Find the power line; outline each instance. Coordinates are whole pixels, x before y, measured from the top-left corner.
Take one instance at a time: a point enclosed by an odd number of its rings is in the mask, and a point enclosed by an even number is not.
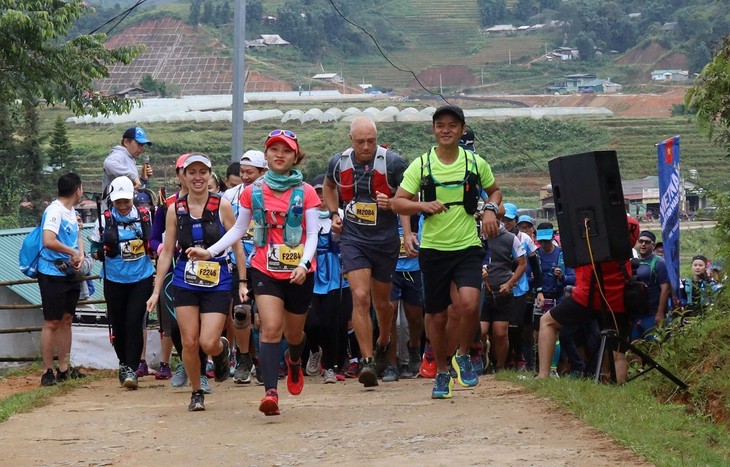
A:
[[[451,104],[448,99],[441,94],[433,91],[425,87],[416,74],[409,68],[402,68],[398,66],[387,56],[374,36],[367,30],[363,27],[347,18],[339,9],[334,2],[334,0],[328,0],[340,17],[349,24],[359,29],[367,35],[372,41],[383,58],[395,69],[412,75],[421,88],[430,94],[440,97],[446,104]],[[514,145],[501,136],[497,134],[495,136],[505,145],[522,154],[529,159],[536,168],[545,173],[549,172],[544,168],[539,166],[535,160],[524,150]],[[475,139],[480,140],[476,136]]]
[[[129,14],[142,4],[148,0],[137,0],[135,4],[111,18],[104,23],[88,33],[86,35],[91,35],[96,33],[102,29],[102,28],[118,19],[120,20],[105,33],[108,34],[112,32]]]

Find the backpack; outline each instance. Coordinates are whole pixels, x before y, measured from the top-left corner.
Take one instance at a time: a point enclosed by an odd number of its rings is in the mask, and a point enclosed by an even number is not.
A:
[[[22,273],[31,278],[36,278],[38,273],[38,265],[41,253],[45,247],[43,246],[42,237],[42,232],[43,218],[41,224],[27,234],[22,243],[19,253],[19,266]]]
[[[421,167],[420,190],[421,201],[431,202],[437,199],[436,194],[436,187],[440,186],[447,188],[462,188],[463,192],[462,201],[445,203],[446,207],[457,205],[462,205],[467,214],[472,215],[476,213],[479,199],[481,198],[481,182],[475,154],[460,147],[459,150],[465,152],[465,171],[464,178],[460,180],[443,182],[438,181],[433,177],[431,169],[431,154],[436,147],[432,147],[425,155],[426,161],[421,155]],[[469,168],[469,164],[470,160],[474,169],[473,173]],[[424,175],[424,167],[429,171]],[[424,218],[429,216],[424,214]]]

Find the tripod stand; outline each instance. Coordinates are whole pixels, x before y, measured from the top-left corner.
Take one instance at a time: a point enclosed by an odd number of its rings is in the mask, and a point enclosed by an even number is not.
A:
[[[595,382],[599,382],[604,358],[607,352],[611,382],[617,383],[617,380],[612,348],[620,343],[622,339],[614,329],[603,329],[601,332],[601,339],[596,367],[595,378]],[[625,380],[628,382],[646,374],[652,369],[656,369],[683,390],[688,390],[687,384],[682,381],[644,352],[639,349],[626,339],[623,343],[633,352],[641,358],[644,365],[649,365],[649,369],[633,376]]]

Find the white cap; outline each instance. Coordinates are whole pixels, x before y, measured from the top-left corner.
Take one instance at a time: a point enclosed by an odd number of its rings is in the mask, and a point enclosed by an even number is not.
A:
[[[127,176],[121,176],[114,179],[111,183],[109,187],[109,199],[113,202],[119,199],[133,199],[134,193],[134,187],[132,182]]]
[[[202,163],[207,167],[211,168],[212,166],[210,161],[205,155],[197,153],[191,153],[185,160],[183,164],[183,169],[187,168],[192,164],[197,162]]]
[[[245,152],[241,158],[240,163],[242,165],[247,165],[259,168],[268,168],[264,153],[260,151],[256,150],[250,150]]]

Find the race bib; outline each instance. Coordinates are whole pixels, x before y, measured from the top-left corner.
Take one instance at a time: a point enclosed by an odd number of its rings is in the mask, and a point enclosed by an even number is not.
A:
[[[250,240],[253,238],[255,223],[253,219],[250,222],[248,230],[245,232],[242,238],[244,240]]]
[[[123,261],[135,261],[141,258],[146,254],[144,246],[144,242],[140,239],[135,239],[129,241],[122,244],[121,249],[121,256]]]
[[[218,285],[220,278],[220,263],[212,261],[188,261],[186,264],[184,274],[184,282],[187,284],[200,287],[214,287]]]
[[[377,224],[377,203],[356,202],[352,201],[345,207],[345,216],[347,220],[356,224],[360,225],[373,226]]]
[[[274,272],[291,272],[300,264],[303,253],[303,244],[293,248],[283,244],[268,245],[267,260],[267,270]]]
[[[405,240],[403,236],[401,236],[400,239],[400,243],[399,254],[398,259],[403,259],[407,258],[407,255],[405,247]]]

